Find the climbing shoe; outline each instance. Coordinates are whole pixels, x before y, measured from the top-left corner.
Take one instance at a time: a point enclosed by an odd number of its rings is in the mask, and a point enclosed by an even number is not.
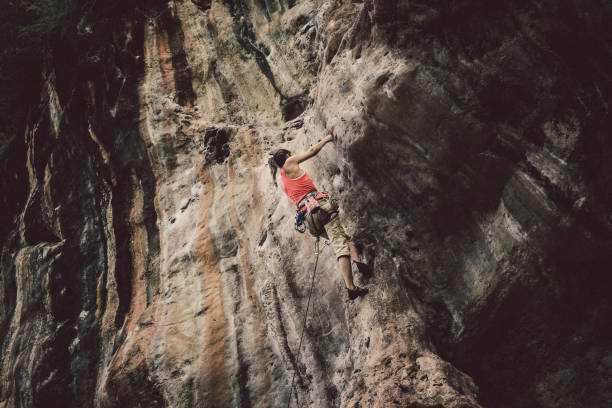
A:
[[[372,271],[368,265],[364,263],[357,261],[353,261],[353,262],[356,266],[359,272],[360,273],[366,278],[368,278],[372,276]]]
[[[361,288],[357,287],[357,289],[353,290],[351,290],[347,288],[348,294],[349,299],[352,300],[357,299],[355,298],[360,297],[365,295],[370,291],[366,288]]]

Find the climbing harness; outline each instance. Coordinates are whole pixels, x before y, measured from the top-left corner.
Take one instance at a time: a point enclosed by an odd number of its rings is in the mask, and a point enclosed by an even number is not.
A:
[[[293,389],[296,371],[299,370],[299,361],[301,349],[302,342],[305,329],[306,322],[308,314],[310,302],[314,284],[316,272],[319,256],[319,237],[316,237],[315,246],[315,252],[316,256],[314,268],[312,276],[310,288],[308,298],[306,311],[304,316],[298,349],[296,360],[296,365],[295,370],[293,374],[291,385],[290,394],[287,406],[289,408],[292,396]]]
[[[303,233],[306,231],[306,215],[320,208],[320,205],[316,197],[320,194],[322,194],[322,198],[329,198],[329,194],[325,191],[321,193],[315,190],[313,190],[305,195],[300,201],[297,206],[297,211],[295,219],[295,228],[298,232]],[[310,235],[316,236],[312,230]]]
[[[303,233],[306,231],[306,217],[308,210],[304,203],[307,198],[311,197],[315,197],[317,193],[316,190],[306,194],[300,201],[297,206],[297,210],[295,220],[295,228],[298,232]]]
[[[311,213],[318,208],[320,208],[318,201],[316,198],[317,192],[315,191],[306,195],[301,201],[306,206],[306,210]]]

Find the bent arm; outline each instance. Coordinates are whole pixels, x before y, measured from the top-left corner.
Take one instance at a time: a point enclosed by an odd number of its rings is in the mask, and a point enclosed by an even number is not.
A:
[[[289,158],[288,160],[291,160],[298,164],[316,155],[323,147],[327,143],[333,140],[333,136],[330,134],[323,139],[318,143],[310,148],[305,152],[300,154],[296,154],[295,156]]]

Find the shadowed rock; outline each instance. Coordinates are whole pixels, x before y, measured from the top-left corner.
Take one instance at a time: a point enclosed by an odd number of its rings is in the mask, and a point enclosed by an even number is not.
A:
[[[612,8],[604,1],[511,1],[502,5],[476,0],[445,4],[436,1],[334,0],[193,1],[152,4],[99,4],[75,10],[82,18],[74,35],[68,30],[62,43],[51,41],[38,111],[1,153],[0,362],[0,407],[41,406],[82,407],[278,407],[291,402],[292,407],[597,407],[610,405],[612,302],[609,297],[612,238],[612,162],[608,160],[612,58],[608,24]],[[303,166],[320,189],[329,191],[340,204],[340,219],[360,249],[363,265],[354,267],[357,283],[370,289],[365,297],[348,302],[332,249],[322,246],[303,342],[298,350],[315,259],[312,239],[293,230],[294,206],[273,182],[266,162],[273,149],[305,150],[332,131],[336,139]]]

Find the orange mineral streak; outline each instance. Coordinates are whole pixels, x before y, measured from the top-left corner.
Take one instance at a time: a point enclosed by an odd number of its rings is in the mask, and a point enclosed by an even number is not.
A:
[[[132,258],[132,295],[129,314],[123,328],[127,336],[125,341],[114,356],[110,372],[109,381],[111,394],[125,402],[130,401],[133,397],[133,386],[132,381],[141,381],[146,384],[149,370],[148,360],[149,352],[149,343],[154,332],[152,327],[142,328],[138,326],[138,320],[146,308],[146,283],[145,270],[148,253],[148,238],[143,217],[144,195],[142,188],[137,178],[133,175],[134,194],[129,221],[131,229],[131,237],[130,246]]]
[[[146,307],[146,282],[145,273],[146,261],[148,253],[148,239],[143,217],[144,195],[142,187],[134,175],[133,182],[137,187],[134,192],[133,205],[130,214],[130,225],[132,232],[132,239],[130,245],[132,257],[132,269],[133,273],[132,286],[132,300],[126,328],[128,333],[132,331],[136,323],[134,318],[140,316]]]
[[[129,220],[131,232],[130,246],[132,262],[132,293],[130,309],[122,329],[126,334],[126,339],[113,357],[108,381],[114,397],[126,402],[133,398],[133,388],[132,382],[139,381],[143,384],[147,384],[150,380],[149,349],[155,326],[139,327],[137,322],[147,307],[146,269],[149,253],[147,232],[143,215],[144,201],[144,194],[142,186],[137,176],[133,174],[132,183],[134,192]],[[139,88],[140,112],[140,130],[141,136],[147,145],[151,145],[152,141],[147,127],[148,115],[147,88],[154,80],[155,73],[158,67],[147,65],[144,80]],[[157,47],[155,46],[156,38],[150,27],[145,27],[145,56],[147,61],[155,60]],[[156,179],[160,181],[162,170],[159,165],[160,160],[154,147],[147,150],[150,164]],[[159,308],[155,301],[148,307],[152,308],[153,321],[159,321]],[[156,182],[156,192],[154,200],[155,209],[159,212],[159,182]],[[156,261],[150,265],[155,269]]]
[[[251,276],[252,264],[250,258],[250,252],[248,244],[248,239],[243,232],[246,228],[240,224],[238,215],[236,209],[236,201],[235,186],[239,183],[243,185],[248,183],[252,188],[252,196],[250,202],[252,206],[250,209],[252,216],[248,218],[254,220],[259,220],[263,214],[261,206],[261,192],[257,190],[257,178],[252,169],[261,162],[261,148],[260,144],[254,142],[253,132],[241,132],[240,135],[246,151],[253,152],[250,154],[241,156],[246,157],[248,161],[239,164],[240,167],[245,166],[249,169],[249,178],[241,180],[237,179],[234,162],[234,158],[230,156],[228,161],[230,182],[228,187],[231,204],[228,209],[231,223],[237,237],[238,241],[239,254],[243,268],[243,281],[245,284],[242,295],[251,300],[249,303],[256,302],[256,309],[261,310],[261,304],[254,299],[258,299],[253,288],[255,282]]]
[[[146,142],[152,146],[148,150],[149,158],[157,181],[170,178],[176,165],[176,150],[174,146],[176,128],[168,121],[160,122],[155,125],[155,133],[160,135],[163,149],[156,148],[148,132],[146,124],[153,105],[153,100],[159,99],[160,94],[166,95],[175,94],[174,68],[172,62],[172,52],[169,46],[168,32],[157,32],[151,27],[146,27],[145,32],[144,51],[145,55],[146,67],[144,82],[140,89],[140,107],[141,131]],[[163,117],[167,118],[172,117],[174,109],[171,105],[163,109]]]
[[[169,45],[168,33],[164,31],[159,31],[155,37],[155,43],[157,47],[157,55],[165,92],[174,94],[175,90],[174,75],[174,69],[172,63],[172,52]]]
[[[151,73],[147,70],[145,77],[145,81],[139,88],[139,97],[140,105],[139,114],[140,130],[141,136],[147,146],[153,145],[153,142],[146,125],[148,120],[148,115],[146,93],[145,85],[143,84],[151,80]],[[160,214],[159,207],[160,184],[159,181],[163,179],[162,169],[159,167],[160,159],[155,148],[152,147],[147,149],[147,153],[150,165],[156,180],[156,190],[154,200],[154,204],[157,214]]]
[[[227,330],[229,326],[224,310],[223,299],[223,288],[221,280],[220,270],[213,245],[212,238],[208,225],[213,197],[214,186],[212,178],[202,164],[198,172],[200,180],[206,189],[202,197],[202,211],[197,223],[196,250],[203,280],[204,292],[203,306],[208,309],[203,318],[203,324],[204,328],[202,374],[200,382],[200,388],[203,394],[201,399],[206,402],[206,406],[217,407],[232,406],[231,369],[229,365],[232,356],[230,335]]]
[[[252,206],[249,210],[253,213],[249,220],[259,220],[263,215],[261,203],[262,192],[257,188],[257,176],[253,170],[261,161],[262,150],[255,131],[240,131],[239,134],[246,151],[253,153],[240,156],[247,159],[239,162],[238,167],[246,166],[249,170],[247,178],[236,178],[234,159],[231,155],[228,161],[230,183],[227,188],[231,201],[228,209],[231,225],[236,234],[238,245],[238,252],[242,268],[242,280],[243,285],[241,292],[240,309],[250,316],[255,316],[251,333],[246,327],[245,334],[245,342],[250,343],[256,349],[255,356],[261,356],[260,365],[266,366],[264,359],[266,355],[264,348],[266,333],[265,319],[258,316],[263,314],[263,306],[255,288],[253,265],[251,259],[251,251],[249,237],[245,235],[244,230],[258,230],[257,225],[241,225],[237,210],[235,188],[251,187],[252,191],[250,202]]]

